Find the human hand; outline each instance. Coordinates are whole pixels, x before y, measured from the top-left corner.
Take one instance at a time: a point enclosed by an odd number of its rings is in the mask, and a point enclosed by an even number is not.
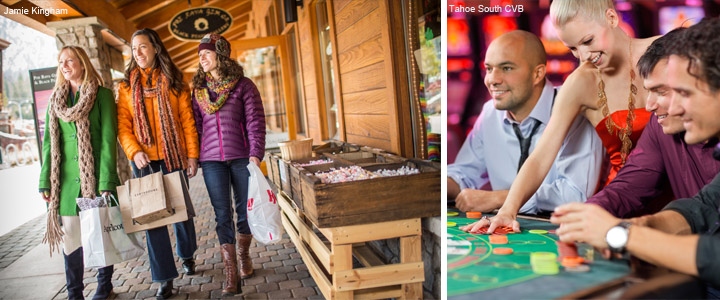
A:
[[[105,198],[110,198],[108,197],[112,196],[112,192],[108,191],[103,191],[101,194],[101,196]]]
[[[499,212],[496,216],[489,218],[484,217],[480,220],[471,224],[459,228],[467,232],[471,232],[480,230],[481,228],[489,226],[487,230],[489,234],[493,233],[495,229],[499,227],[504,226],[512,227],[514,232],[520,232],[520,228],[519,224],[515,218],[515,215],[506,214]]]
[[[261,160],[255,157],[251,156],[249,157],[249,161],[255,163],[259,168],[260,166]]]
[[[455,206],[460,210],[464,212],[472,211],[485,212],[490,212],[501,207],[507,195],[507,191],[490,191],[470,189],[463,189],[457,196],[455,200],[456,202]]]
[[[50,203],[50,195],[49,191],[43,191],[45,192],[40,192],[41,197],[46,203]]]
[[[599,206],[594,204],[576,203],[572,203],[558,206],[550,220],[554,224],[559,224],[560,226],[556,231],[561,241],[566,242],[585,242],[602,251],[608,248],[606,240],[606,235],[609,229],[619,223],[620,219],[616,218]]]
[[[134,155],[133,160],[135,164],[138,169],[142,169],[147,166],[150,162],[150,160],[148,156],[145,152],[141,151],[139,151]]]
[[[188,160],[188,177],[190,178],[194,177],[197,173],[198,167],[198,159],[190,158]]]

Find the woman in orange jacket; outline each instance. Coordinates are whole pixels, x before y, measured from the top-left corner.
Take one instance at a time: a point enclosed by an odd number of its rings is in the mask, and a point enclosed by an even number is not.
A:
[[[131,163],[135,177],[161,171],[165,174],[176,171],[183,170],[189,177],[193,177],[197,172],[199,148],[189,91],[183,80],[182,73],[171,60],[167,51],[157,33],[150,29],[145,28],[134,33],[132,37],[132,57],[125,74],[125,78],[120,86],[118,96],[118,136],[121,144],[128,157],[132,159]],[[179,275],[175,266],[167,226],[146,230],[147,243],[153,282],[162,283],[156,295],[160,300],[172,296],[173,279]],[[177,254],[183,261],[182,265],[187,276],[195,273],[193,255],[197,248],[196,235],[192,216],[187,221],[174,224],[174,228],[177,242]]]

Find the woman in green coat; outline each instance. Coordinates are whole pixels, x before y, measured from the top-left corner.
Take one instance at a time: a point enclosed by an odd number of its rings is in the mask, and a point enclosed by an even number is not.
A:
[[[98,195],[108,196],[115,191],[119,181],[116,170],[117,110],[112,91],[101,86],[102,80],[82,48],[74,46],[66,46],[61,49],[55,87],[48,106],[43,143],[43,162],[39,183],[41,196],[48,204],[48,227],[43,241],[50,244],[51,253],[63,243],[68,299],[83,299],[83,273],[84,269],[80,230],[79,209],[76,203],[76,197],[94,198]],[[111,282],[113,271],[113,265],[99,269],[97,277],[98,286],[93,299],[105,299],[109,297],[113,288]],[[58,221],[58,214],[62,219],[64,234],[60,227]]]

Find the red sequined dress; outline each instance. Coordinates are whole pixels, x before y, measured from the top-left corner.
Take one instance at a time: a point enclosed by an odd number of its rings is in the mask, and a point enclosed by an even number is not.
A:
[[[619,131],[626,127],[627,121],[627,117],[629,110],[618,110],[609,115],[596,125],[595,129],[599,136],[607,153],[606,159],[608,160],[609,164],[607,172],[607,178],[602,186],[606,185],[614,179],[620,168],[624,165],[621,150],[623,143],[618,134]],[[643,108],[634,109],[635,117],[632,123],[632,133],[629,135],[632,142],[632,149],[636,145],[638,140],[651,116],[651,112],[647,111]],[[609,132],[606,126],[606,119],[611,117],[617,127],[613,134]]]

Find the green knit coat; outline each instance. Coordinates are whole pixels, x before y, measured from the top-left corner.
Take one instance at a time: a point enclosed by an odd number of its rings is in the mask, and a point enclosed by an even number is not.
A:
[[[117,109],[112,91],[104,87],[99,87],[94,105],[89,114],[91,141],[94,159],[94,167],[97,185],[96,190],[99,196],[101,191],[109,191],[116,192],[116,186],[120,184],[116,168],[117,154],[116,149],[118,127],[117,122]],[[80,181],[77,131],[75,122],[65,122],[57,117],[59,123],[61,160],[60,165],[60,199],[59,216],[76,216],[80,212],[76,202],[76,198],[81,197],[81,185]],[[49,130],[49,124],[46,123],[42,147],[43,162],[39,182],[39,190],[49,190],[51,186],[50,179],[51,141]],[[68,106],[73,105],[68,95]],[[74,99],[79,99],[79,92],[77,92]]]

